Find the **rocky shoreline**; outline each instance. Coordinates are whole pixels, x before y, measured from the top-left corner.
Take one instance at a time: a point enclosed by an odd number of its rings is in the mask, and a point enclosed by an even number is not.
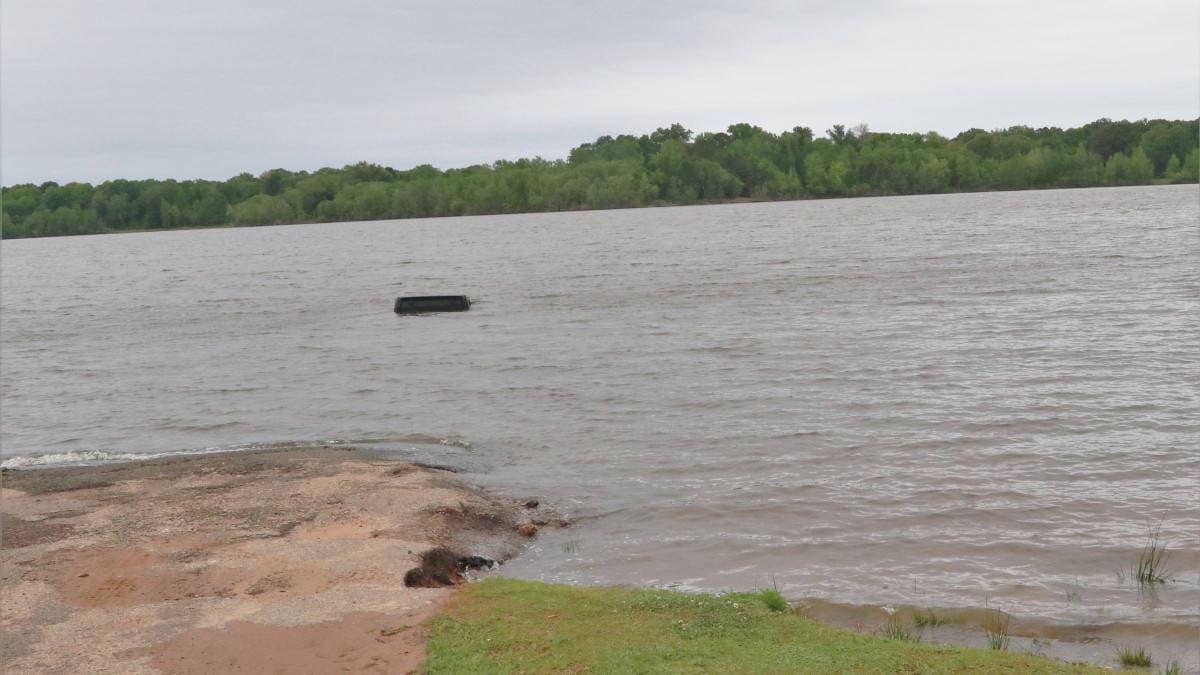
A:
[[[492,496],[459,480],[447,469],[373,458],[348,449],[318,447],[171,457],[124,464],[4,472],[0,492],[0,652],[12,672],[172,673],[294,671],[408,672],[419,667],[424,655],[423,620],[435,613],[450,592],[444,586],[460,583],[470,570],[512,557],[539,526],[563,524],[542,514],[535,500],[518,503]]]

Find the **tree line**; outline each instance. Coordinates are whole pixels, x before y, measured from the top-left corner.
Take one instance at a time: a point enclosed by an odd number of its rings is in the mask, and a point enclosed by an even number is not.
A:
[[[746,123],[733,124],[722,132],[695,133],[677,124],[643,135],[603,136],[571,150],[566,160],[518,159],[443,171],[426,164],[404,171],[365,162],[311,172],[271,169],[256,177],[246,172],[224,181],[192,180],[112,180],[96,185],[76,182],[13,185],[0,192],[2,237],[9,238],[228,225],[259,225],[613,208],[755,200],[1197,182],[1200,178],[1199,120],[1100,120],[1074,129],[1015,127],[998,130],[969,129],[950,139],[935,133],[885,133],[836,125],[819,138],[806,126],[776,134]]]

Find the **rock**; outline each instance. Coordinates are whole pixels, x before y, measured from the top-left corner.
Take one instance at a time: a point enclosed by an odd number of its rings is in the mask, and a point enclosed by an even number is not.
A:
[[[460,566],[465,570],[472,569],[491,569],[498,565],[497,561],[481,556],[464,556],[459,562]]]
[[[537,509],[540,504],[539,499],[531,498],[524,502],[523,506],[528,509]]]
[[[520,523],[516,529],[519,534],[524,537],[531,538],[535,536],[538,531],[538,527],[532,523]]]
[[[420,587],[433,588],[457,585],[463,583],[464,579],[461,574],[462,569],[460,565],[463,556],[458,555],[447,549],[438,547],[425,552],[421,555],[421,566],[410,570],[405,574],[404,581],[406,587]]]
[[[437,548],[424,552],[421,556],[421,566],[407,572],[404,579],[406,587],[441,587],[457,585],[464,582],[463,571],[474,569],[490,569],[498,565],[497,561],[481,556],[465,556],[444,548]]]
[[[562,518],[552,517],[554,518],[535,518],[530,521],[534,526],[541,527],[549,527],[564,528],[570,525],[569,521]]]

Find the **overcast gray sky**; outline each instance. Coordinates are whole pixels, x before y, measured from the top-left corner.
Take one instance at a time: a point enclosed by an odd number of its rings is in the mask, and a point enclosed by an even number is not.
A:
[[[571,147],[603,134],[644,133],[677,121],[695,131],[720,131],[733,122],[749,122],[777,132],[803,124],[821,133],[834,123],[866,123],[878,131],[937,131],[950,135],[971,127],[1075,126],[1100,118],[1194,118],[1200,115],[1200,3],[1195,0],[1090,0],[924,1],[620,0],[607,2],[303,1],[4,0],[0,8],[0,123],[2,184],[119,178],[223,178],[278,167],[310,170],[365,160],[404,169],[424,162],[447,168],[525,156],[564,157]]]

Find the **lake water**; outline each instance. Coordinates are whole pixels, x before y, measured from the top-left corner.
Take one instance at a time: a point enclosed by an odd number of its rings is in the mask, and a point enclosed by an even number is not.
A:
[[[103,460],[153,453],[321,441],[353,444],[464,467],[470,479],[515,496],[535,495],[578,520],[572,528],[541,537],[507,572],[552,581],[641,584],[712,590],[778,585],[785,595],[843,602],[995,607],[1057,624],[1129,623],[1163,630],[1200,624],[1200,202],[1196,185],[862,199],[144,233],[3,242],[1,263],[2,445],[7,466]],[[1151,599],[1118,575],[1135,561],[1150,528],[1160,522],[1175,579]],[[395,295],[467,293],[477,302],[467,313],[401,317],[391,311]]]

